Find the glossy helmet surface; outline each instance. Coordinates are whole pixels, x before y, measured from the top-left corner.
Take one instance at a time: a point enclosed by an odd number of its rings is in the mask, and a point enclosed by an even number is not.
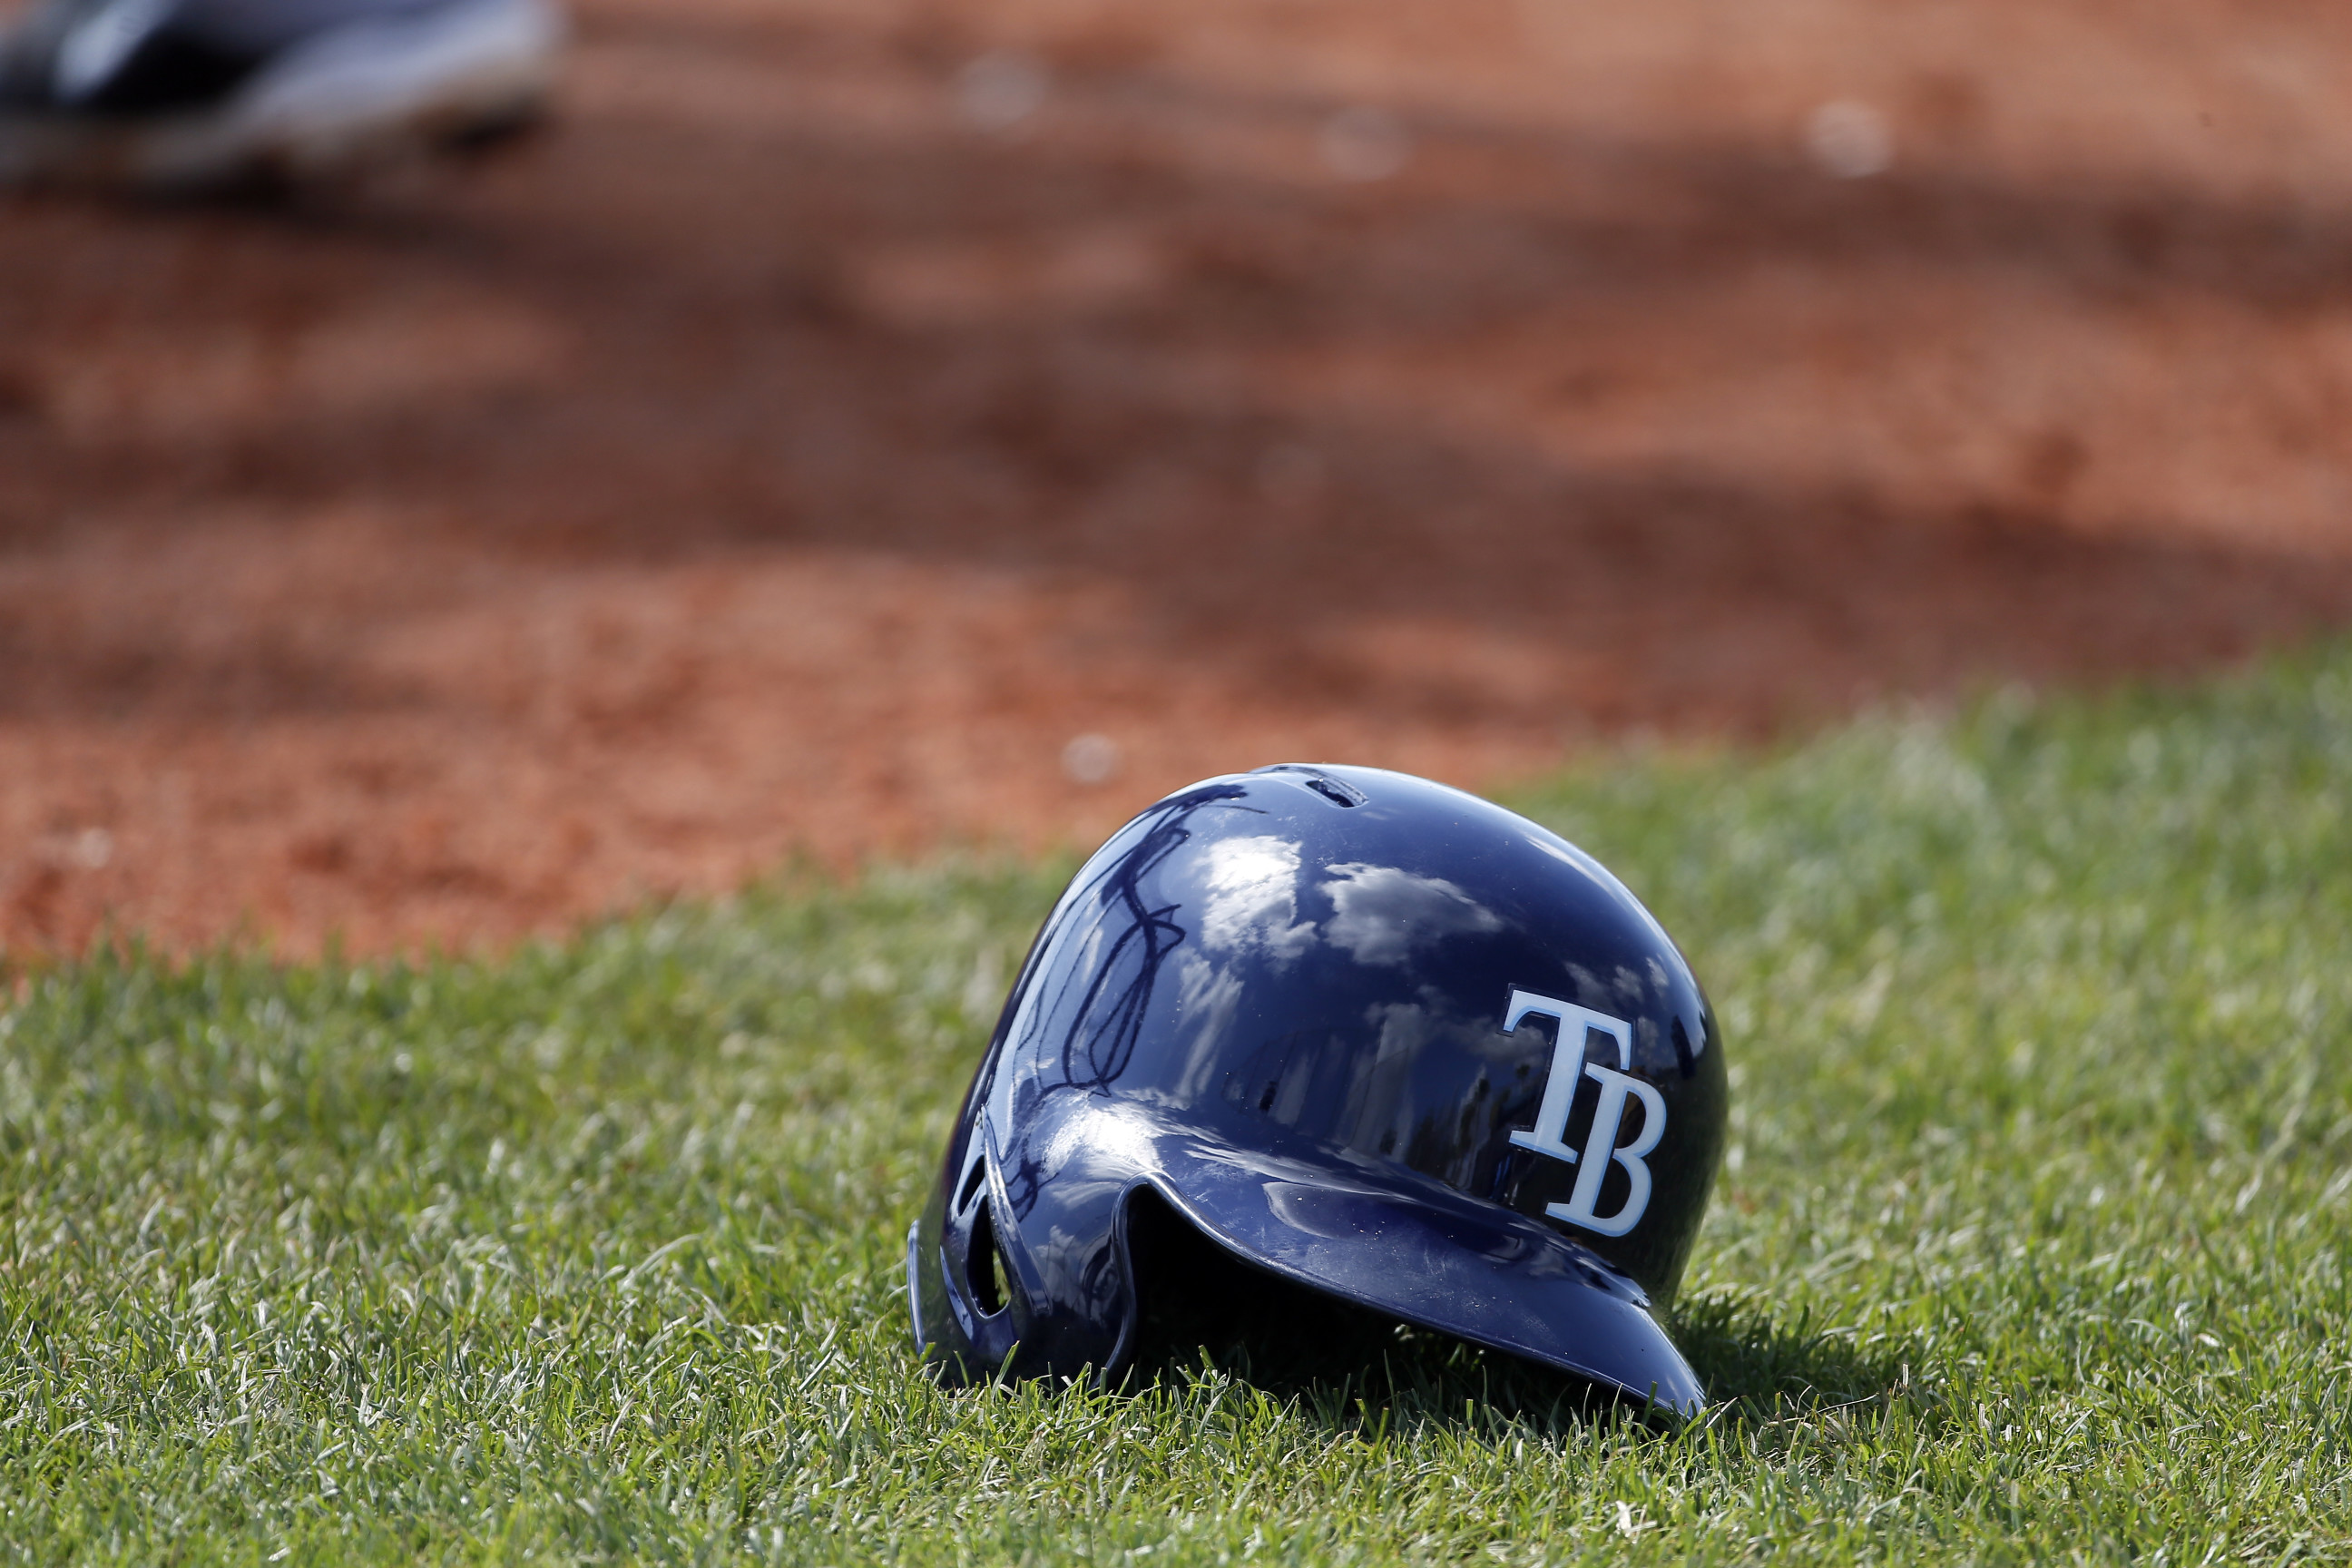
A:
[[[1160,801],[1121,829],[1082,868],[1046,921],[1013,989],[950,1138],[938,1184],[908,1239],[916,1340],[945,1376],[1118,1374],[1135,1355],[1140,1319],[1134,1214],[1147,1191],[1251,1273],[1563,1369],[1681,1412],[1699,1407],[1703,1388],[1652,1313],[1675,1292],[1702,1216],[1721,1146],[1728,1091],[1714,1015],[1686,963],[1655,920],[1612,874],[1557,835],[1487,802],[1429,781],[1375,769],[1289,765],[1208,780]]]

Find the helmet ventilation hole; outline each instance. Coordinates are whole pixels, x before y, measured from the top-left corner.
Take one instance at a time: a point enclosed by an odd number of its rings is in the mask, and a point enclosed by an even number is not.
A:
[[[1353,786],[1316,771],[1310,765],[1296,763],[1278,763],[1255,770],[1255,773],[1286,775],[1335,806],[1349,810],[1368,804],[1369,797]]]
[[[968,1209],[983,1186],[986,1173],[986,1160],[982,1158],[974,1160],[959,1193],[955,1205],[958,1212]]]
[[[1011,1296],[1008,1278],[988,1206],[983,1205],[973,1223],[966,1259],[966,1279],[971,1298],[982,1316],[992,1316],[1003,1310]]]
[[[1362,797],[1334,781],[1318,775],[1305,780],[1306,787],[1339,807],[1351,808],[1362,804]]]

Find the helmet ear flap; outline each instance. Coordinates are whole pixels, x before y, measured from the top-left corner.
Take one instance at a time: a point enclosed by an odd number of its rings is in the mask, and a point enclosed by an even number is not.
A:
[[[968,1226],[961,1282],[982,1318],[990,1320],[1003,1312],[1014,1299],[1012,1270],[1008,1267],[995,1226],[987,1190],[985,1156],[975,1161],[961,1208],[964,1210]]]
[[[976,1151],[949,1213],[942,1240],[942,1260],[958,1315],[975,1343],[996,1337],[988,1331],[1002,1325],[1016,1298],[1015,1273],[1008,1264],[995,1222],[987,1156]]]
[[[1131,1294],[1118,1234],[1122,1194],[1109,1182],[1095,1187],[1076,1206],[1054,1203],[1021,1210],[1005,1191],[1007,1173],[985,1152],[986,1138],[976,1131],[909,1236],[908,1271],[918,1343],[944,1382],[961,1386],[1010,1376],[1114,1374],[1132,1333]]]

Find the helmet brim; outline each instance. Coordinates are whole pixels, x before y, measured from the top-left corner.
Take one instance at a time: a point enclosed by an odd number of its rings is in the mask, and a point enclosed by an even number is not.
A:
[[[1655,1319],[1640,1287],[1568,1236],[1541,1221],[1469,1197],[1408,1169],[1318,1144],[1248,1150],[1131,1105],[1102,1113],[1121,1122],[1130,1153],[1148,1138],[1151,1184],[1197,1230],[1245,1263],[1358,1306],[1570,1373],[1685,1416],[1705,1407],[1704,1385]]]

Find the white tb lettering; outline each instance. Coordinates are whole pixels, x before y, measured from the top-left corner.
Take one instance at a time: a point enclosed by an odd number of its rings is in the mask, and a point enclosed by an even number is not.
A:
[[[1632,1028],[1626,1021],[1555,999],[1513,988],[1509,994],[1503,1032],[1512,1033],[1529,1012],[1553,1017],[1559,1025],[1551,1068],[1533,1129],[1509,1132],[1512,1145],[1580,1165],[1568,1203],[1547,1205],[1546,1215],[1607,1236],[1624,1236],[1641,1220],[1654,1185],[1645,1159],[1664,1136],[1666,1117],[1662,1097],[1653,1086],[1631,1076]],[[1601,1087],[1585,1154],[1600,1153],[1599,1159],[1583,1159],[1563,1141],[1579,1082],[1588,1077]],[[1626,1171],[1631,1189],[1618,1213],[1605,1216],[1595,1212],[1608,1168],[1612,1161]],[[1586,1034],[1594,1028],[1612,1037],[1617,1047],[1620,1070],[1582,1061]],[[1629,1095],[1640,1101],[1643,1110],[1642,1128],[1634,1142],[1621,1149],[1615,1146]]]

